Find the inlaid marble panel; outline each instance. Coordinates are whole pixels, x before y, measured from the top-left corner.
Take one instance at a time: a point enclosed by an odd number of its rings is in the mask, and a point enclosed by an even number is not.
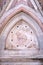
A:
[[[28,23],[23,22],[25,21],[21,21],[19,22],[13,26],[13,27],[10,31],[6,39],[6,46],[5,44],[6,49],[38,49],[38,42],[36,37],[35,34],[31,28],[28,24]]]

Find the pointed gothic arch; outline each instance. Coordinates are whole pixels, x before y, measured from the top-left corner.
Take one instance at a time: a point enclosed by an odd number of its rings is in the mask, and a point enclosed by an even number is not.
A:
[[[41,33],[41,30],[40,28],[39,25],[37,25],[37,23],[35,22],[35,20],[32,19],[29,15],[26,14],[26,13],[20,12],[19,14],[15,15],[11,20],[9,20],[9,22],[7,22],[7,24],[4,26],[2,33],[1,33],[1,38],[3,38],[4,37],[3,41],[4,40],[3,43],[4,45],[3,45],[3,48],[5,48],[5,41],[6,41],[6,38],[10,30],[11,30],[13,26],[17,23],[18,21],[23,20],[23,21],[26,21],[28,25],[29,24],[30,28],[32,28],[33,32],[35,33],[36,39],[38,37],[39,31],[37,31],[37,27],[38,27],[39,30],[40,30]],[[38,41],[37,42],[38,43]],[[37,25],[37,26],[36,25]],[[38,45],[39,45],[39,44]]]
[[[34,32],[28,24],[29,23],[27,23],[23,20],[18,21],[20,22],[15,23],[15,24],[11,30],[9,32],[6,39],[5,48],[8,49],[27,49],[25,48],[30,49],[32,48],[32,47],[38,49],[38,44],[37,37],[36,37]],[[17,23],[18,23],[18,24],[17,25]],[[31,46],[31,45],[32,45],[33,46]]]
[[[9,64],[13,65],[11,64],[15,65],[15,63],[18,65],[20,65],[18,63],[26,65],[28,65],[32,62],[30,61],[34,62],[37,62],[35,60],[37,59],[39,65],[40,63],[40,59],[42,59],[43,57],[43,23],[42,25],[43,21],[43,18],[41,14],[41,12],[39,12],[38,7],[36,4],[37,4],[36,0],[8,0],[10,1],[6,9],[5,10],[5,11],[0,19],[0,55],[1,65],[4,65],[2,64],[7,65],[5,64],[11,65]],[[33,63],[35,64],[37,63]]]

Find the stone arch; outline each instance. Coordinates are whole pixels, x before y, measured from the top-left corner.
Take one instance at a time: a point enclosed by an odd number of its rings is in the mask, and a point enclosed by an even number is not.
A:
[[[7,35],[10,29],[11,30],[11,29],[15,25],[15,23],[17,23],[18,21],[23,20],[27,22],[35,33],[35,35],[37,39],[38,40],[38,37],[40,35],[40,33],[42,33],[42,25],[40,20],[36,14],[36,12],[34,10],[32,10],[26,6],[20,5],[18,8],[15,9],[14,7],[13,9],[10,10],[8,12],[4,13],[4,15],[2,16],[2,18],[1,18],[1,23],[0,24],[1,24],[1,29],[2,29],[1,35],[0,35],[1,49],[3,49],[4,50],[5,47],[5,40],[6,40]],[[14,22],[13,21],[11,22],[11,20],[14,20]],[[38,43],[38,46],[39,46],[39,43]],[[37,28],[39,29],[37,30]],[[10,28],[7,28],[10,27]],[[36,41],[39,42],[39,41]],[[7,13],[7,15],[6,14]],[[31,21],[29,22],[29,21]],[[11,25],[11,24],[13,24]],[[39,30],[41,30],[39,31]],[[4,40],[2,41],[2,40]],[[13,22],[13,23],[12,22]],[[36,51],[37,51],[37,50]]]
[[[11,20],[11,21],[6,24],[1,34],[1,39],[4,37],[2,44],[4,50],[5,45],[5,41],[8,33],[13,26],[19,21],[21,20],[26,21],[33,30],[35,32],[36,38],[38,36],[39,32],[39,30],[38,32],[36,27],[38,27],[41,33],[41,30],[39,26],[35,23],[34,24],[31,22],[36,22],[32,19],[30,19],[31,17],[30,18],[27,16],[30,16],[26,14],[22,12],[22,13],[19,14],[14,16]],[[24,14],[24,15],[23,16],[23,14]],[[29,23],[29,21],[30,21],[30,22]]]
[[[43,26],[40,19],[38,18],[37,14],[34,10],[29,7],[22,5],[19,6],[15,8],[13,8],[7,12],[3,14],[3,17],[2,15],[0,25],[3,30],[2,26],[3,28],[9,20],[10,19],[18,13],[20,12],[24,12],[34,19],[36,23],[40,26],[41,30],[43,29]],[[6,13],[7,13],[7,14],[6,15]]]

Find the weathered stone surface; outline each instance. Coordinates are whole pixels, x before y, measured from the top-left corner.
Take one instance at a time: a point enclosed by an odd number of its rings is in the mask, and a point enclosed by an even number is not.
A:
[[[2,14],[0,15],[4,14],[3,15],[0,20],[0,65],[43,65],[43,23],[42,25],[43,21],[43,18],[41,14],[42,14],[40,9],[37,3],[39,2],[36,0],[3,0],[3,3],[4,4],[0,3],[1,6],[1,11],[4,11],[0,13]],[[0,2],[2,1],[2,0],[0,0]]]
[[[6,40],[6,49],[26,49],[26,48],[30,49],[34,49],[38,50],[38,42],[33,31],[32,30],[28,25],[28,24],[23,21],[19,21],[21,22],[17,22],[19,23],[15,25],[11,31],[10,31]]]
[[[42,63],[38,62],[29,62],[25,63],[27,62],[23,63],[25,62],[17,63],[8,62],[4,63],[0,63],[0,65],[43,65]]]

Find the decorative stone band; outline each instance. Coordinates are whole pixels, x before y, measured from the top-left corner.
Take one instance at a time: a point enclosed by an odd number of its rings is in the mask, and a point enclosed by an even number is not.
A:
[[[36,14],[37,13],[30,8],[26,6],[22,5],[19,6],[13,9],[8,12],[7,11],[7,15],[5,12],[4,16],[2,16],[1,20],[0,18],[1,22],[0,20],[0,27],[2,31],[2,27],[3,29],[5,25],[9,20],[10,19],[15,15],[20,12],[22,12],[20,11],[24,12],[33,18],[40,27],[42,30],[43,32],[43,26],[41,22],[41,21]]]

